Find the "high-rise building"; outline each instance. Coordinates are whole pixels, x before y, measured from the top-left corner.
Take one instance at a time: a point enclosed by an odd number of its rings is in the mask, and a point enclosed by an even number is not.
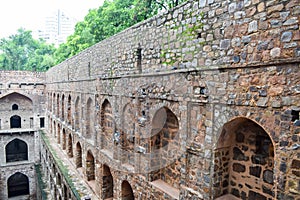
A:
[[[58,10],[52,12],[46,17],[45,18],[44,24],[42,28],[34,32],[34,37],[44,39],[47,43],[52,44],[56,46],[58,46],[66,41],[67,37],[73,34],[75,26],[78,20],[74,18],[69,16],[63,11],[58,9]]]

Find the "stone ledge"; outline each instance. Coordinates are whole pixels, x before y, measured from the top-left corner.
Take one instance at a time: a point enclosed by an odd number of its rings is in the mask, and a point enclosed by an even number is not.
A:
[[[231,194],[227,194],[225,195],[224,195],[215,199],[216,200],[238,200],[240,199]]]
[[[153,186],[175,199],[179,199],[180,190],[175,188],[167,183],[160,179],[156,180],[150,183]]]

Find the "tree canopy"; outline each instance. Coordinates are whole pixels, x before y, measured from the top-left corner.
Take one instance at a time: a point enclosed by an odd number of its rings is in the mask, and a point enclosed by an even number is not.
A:
[[[84,21],[77,23],[76,25],[74,34],[68,37],[67,42],[59,46],[59,47],[55,55],[56,62],[59,63],[87,48],[129,27],[135,24],[155,15],[162,10],[167,10],[180,4],[188,0],[112,0],[105,0],[102,6],[97,9],[90,10],[88,14],[85,16]]]
[[[17,34],[12,35],[7,38],[2,38],[0,41],[0,69],[5,70],[19,70],[40,71],[44,71],[48,69],[53,66],[55,62],[53,56],[56,48],[52,45],[47,44],[41,40],[36,40],[32,38],[31,32],[21,28],[17,30]]]

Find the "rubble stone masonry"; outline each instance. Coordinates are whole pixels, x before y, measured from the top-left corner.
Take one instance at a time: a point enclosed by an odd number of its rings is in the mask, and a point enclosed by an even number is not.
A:
[[[116,199],[120,200],[145,199],[200,199],[299,200],[300,192],[300,41],[299,17],[300,11],[300,0],[233,0],[229,1],[217,0],[191,0],[165,13],[160,14],[134,26],[85,50],[73,57],[48,70],[45,75],[43,95],[45,99],[45,128],[41,138],[41,162],[44,179],[48,186],[50,199]]]

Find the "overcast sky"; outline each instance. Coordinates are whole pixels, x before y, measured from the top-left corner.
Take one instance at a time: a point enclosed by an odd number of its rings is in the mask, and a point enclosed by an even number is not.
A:
[[[6,37],[10,35],[15,34],[18,28],[22,27],[28,30],[34,30],[42,26],[43,20],[48,13],[56,9],[60,9],[70,16],[82,21],[85,15],[87,15],[89,9],[96,8],[102,5],[103,0],[7,0],[1,2],[0,11],[0,38]]]

